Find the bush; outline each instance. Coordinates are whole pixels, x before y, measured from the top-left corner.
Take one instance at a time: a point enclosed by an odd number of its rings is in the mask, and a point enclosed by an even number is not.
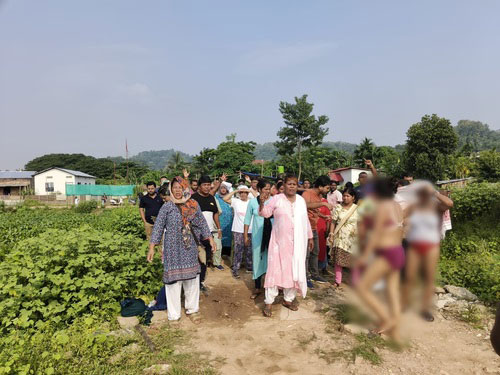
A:
[[[103,317],[118,311],[119,301],[129,296],[150,295],[156,293],[161,284],[161,266],[158,259],[152,266],[145,262],[146,244],[142,240],[128,236],[99,231],[88,226],[82,226],[81,228],[69,230],[50,229],[36,237],[28,238],[17,243],[6,255],[0,266],[0,334],[16,328],[44,327],[48,325],[61,325],[88,313]]]
[[[96,209],[97,209],[98,205],[97,201],[91,200],[92,201],[87,201],[79,203],[78,205],[74,207],[75,212],[80,213],[90,213]]]
[[[454,206],[451,212],[453,221],[464,222],[485,215],[494,215],[497,220],[500,216],[500,183],[484,183],[474,183],[470,184],[464,188],[458,189],[454,189],[452,192],[451,197],[454,202]]]

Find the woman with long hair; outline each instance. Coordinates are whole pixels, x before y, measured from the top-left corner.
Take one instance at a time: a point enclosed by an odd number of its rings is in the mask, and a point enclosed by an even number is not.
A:
[[[156,219],[151,237],[147,261],[152,263],[155,252],[155,246],[160,243],[164,234],[163,249],[163,281],[165,285],[168,313],[168,319],[173,321],[181,319],[181,292],[184,288],[186,314],[194,321],[198,322],[195,316],[199,310],[199,296],[200,288],[199,275],[201,270],[198,258],[198,250],[197,243],[208,239],[213,249],[217,248],[209,228],[197,202],[190,198],[189,182],[181,177],[175,177],[170,184],[170,200],[164,203]]]
[[[351,269],[351,282],[353,285],[356,281],[356,274],[353,267],[353,262],[358,250],[358,221],[357,206],[354,202],[356,197],[356,192],[352,187],[346,187],[342,194],[343,199],[341,204],[336,205],[332,218],[332,223],[330,227],[329,241],[332,245],[332,256],[335,266],[335,286],[338,287],[342,284],[342,272],[344,267]]]
[[[272,228],[272,218],[265,218],[259,215],[260,202],[263,201],[265,205],[270,200],[270,183],[264,180],[260,179],[257,184],[257,190],[259,194],[256,198],[251,199],[248,205],[244,222],[244,238],[246,246],[252,245],[253,276],[252,277],[255,281],[255,289],[250,298],[255,299],[261,293],[262,285],[261,279],[267,270],[267,266],[268,250]],[[251,231],[251,240],[249,234],[250,224],[252,226]]]

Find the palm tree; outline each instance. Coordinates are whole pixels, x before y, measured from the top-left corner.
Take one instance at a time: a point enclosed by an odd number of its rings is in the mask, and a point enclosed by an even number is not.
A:
[[[180,171],[185,167],[186,163],[181,153],[177,151],[173,154],[171,156],[165,168],[165,171],[172,172],[176,172]]]

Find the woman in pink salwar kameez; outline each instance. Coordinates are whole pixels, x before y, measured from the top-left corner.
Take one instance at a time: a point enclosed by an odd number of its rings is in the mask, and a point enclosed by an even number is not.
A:
[[[298,183],[296,176],[286,176],[284,183],[285,188],[284,193],[276,195],[265,205],[260,205],[260,215],[267,218],[273,216],[274,220],[268,251],[268,266],[265,281],[265,307],[263,311],[264,315],[268,317],[272,316],[271,307],[281,288],[283,289],[284,297],[283,306],[295,311],[299,308],[293,303],[299,290],[304,298],[307,292],[306,263],[306,253],[312,249],[312,240],[313,236],[307,213],[307,209],[305,201],[301,196],[296,194]]]

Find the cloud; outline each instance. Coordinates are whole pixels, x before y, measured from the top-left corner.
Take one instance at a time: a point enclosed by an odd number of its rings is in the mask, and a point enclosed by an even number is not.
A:
[[[283,46],[271,46],[261,47],[247,53],[243,56],[238,70],[242,71],[273,70],[300,65],[327,55],[336,48],[336,44],[332,42],[316,42],[306,43],[302,42]]]
[[[132,83],[134,84],[120,85],[118,88],[119,92],[126,95],[134,97],[141,97],[143,98],[148,97],[153,95],[152,91],[149,87],[149,86],[143,83]]]

